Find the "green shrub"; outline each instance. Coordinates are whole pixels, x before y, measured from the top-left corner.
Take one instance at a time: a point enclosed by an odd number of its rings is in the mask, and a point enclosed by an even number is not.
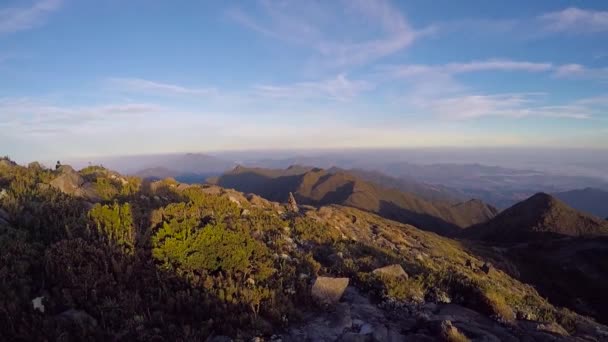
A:
[[[96,229],[96,235],[103,240],[108,242],[112,245],[119,246],[129,252],[133,251],[136,239],[136,233],[133,221],[130,204],[128,203],[122,204],[114,203],[111,205],[106,205],[96,204],[89,212],[88,216],[92,221]]]

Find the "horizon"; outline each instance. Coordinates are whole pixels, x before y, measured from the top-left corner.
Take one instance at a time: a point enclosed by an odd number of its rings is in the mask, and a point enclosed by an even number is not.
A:
[[[396,1],[276,2],[272,1],[184,3],[131,1],[81,2],[70,0],[9,0],[0,4],[0,143],[4,153],[18,160],[42,160],[53,154],[58,159],[147,154],[278,150],[314,150],[462,148],[511,148],[607,150],[608,142],[608,5],[601,1],[576,2],[566,1],[511,2],[506,6],[472,1],[456,4],[449,2]]]

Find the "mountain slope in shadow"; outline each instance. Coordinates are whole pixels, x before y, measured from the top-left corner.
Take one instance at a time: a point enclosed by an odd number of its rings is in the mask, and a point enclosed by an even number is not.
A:
[[[451,235],[468,226],[484,222],[496,215],[496,209],[476,200],[455,204],[444,202],[424,200],[412,194],[393,189],[383,187],[355,176],[348,172],[334,169],[330,171],[317,168],[310,168],[299,166],[293,166],[283,170],[239,167],[230,172],[208,181],[226,188],[233,188],[240,191],[254,193],[273,201],[285,202],[291,191],[300,204],[316,205],[339,204],[353,207],[376,213],[387,218],[414,225],[423,229],[446,235]]]
[[[575,210],[553,196],[543,193],[539,193],[505,210],[491,220],[483,224],[472,227],[463,233],[466,237],[498,242],[527,242],[538,239],[545,239],[549,237],[587,237],[608,235],[608,223],[596,217]]]
[[[553,195],[574,208],[578,210],[604,218],[608,217],[608,191],[595,188],[585,188],[583,189],[578,189],[564,192],[554,193]]]

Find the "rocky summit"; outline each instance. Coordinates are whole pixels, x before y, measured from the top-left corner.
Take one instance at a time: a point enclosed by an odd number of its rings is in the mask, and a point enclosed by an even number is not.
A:
[[[331,204],[315,206],[296,204],[294,200],[280,203],[215,185],[183,185],[172,179],[149,181],[123,176],[96,165],[77,171],[65,165],[55,170],[4,162],[0,170],[0,261],[1,340],[58,341],[86,340],[93,341],[445,341],[602,341],[608,339],[608,329],[603,316],[555,296],[543,284],[534,282],[515,256],[483,241],[451,239],[353,207]],[[566,287],[571,296],[584,297],[576,288]],[[568,274],[551,273],[555,277],[564,277]]]

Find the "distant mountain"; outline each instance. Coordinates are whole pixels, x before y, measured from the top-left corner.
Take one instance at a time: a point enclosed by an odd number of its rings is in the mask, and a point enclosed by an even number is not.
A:
[[[207,173],[197,173],[181,172],[161,167],[156,167],[154,168],[150,168],[138,171],[134,175],[146,180],[160,180],[168,178],[173,178],[182,183],[191,184],[199,183],[203,183],[209,178],[217,175],[217,172]]]
[[[458,204],[428,201],[408,193],[384,187],[364,180],[348,172],[335,170],[329,171],[317,168],[310,168],[299,166],[293,166],[283,170],[272,169],[250,168],[239,166],[230,172],[209,181],[226,188],[233,188],[243,192],[254,193],[273,201],[286,202],[291,191],[299,203],[313,205],[340,204],[373,212],[390,219],[411,224],[423,229],[449,235],[471,225],[484,222],[496,215],[497,210],[480,201],[474,200]]]
[[[608,235],[608,222],[578,211],[570,207],[558,199],[545,193],[539,193],[505,210],[491,220],[483,224],[472,227],[464,233],[466,236],[498,242],[528,241],[543,237],[562,237],[566,236],[577,237],[582,237]]]
[[[501,209],[505,209],[525,199],[538,192],[554,193],[572,189],[588,187],[608,190],[608,182],[597,177],[563,175],[535,170],[516,169],[478,164],[428,164],[424,165],[405,162],[399,162],[376,168],[381,172],[390,176],[402,179],[413,179],[419,182],[430,184],[440,184],[451,189],[456,189],[463,194],[465,198],[478,198]]]
[[[328,169],[329,172],[336,172],[343,171],[354,175],[364,180],[372,182],[385,187],[395,189],[413,194],[423,199],[431,201],[441,201],[455,204],[463,201],[467,196],[463,193],[457,190],[442,185],[426,183],[417,181],[412,178],[403,177],[403,178],[392,177],[377,171],[372,171],[360,169],[352,169],[344,170],[337,168]]]
[[[180,153],[178,154],[167,154],[139,155],[97,158],[85,161],[82,160],[75,163],[76,167],[83,167],[89,164],[97,164],[127,174],[144,174],[155,175],[156,172],[161,175],[169,170],[172,175],[218,175],[233,168],[236,164],[232,161],[205,154],[197,153]]]
[[[592,188],[584,188],[586,189],[581,189],[563,192],[554,193],[553,195],[566,203],[576,209],[603,218],[608,217],[608,191]]]

